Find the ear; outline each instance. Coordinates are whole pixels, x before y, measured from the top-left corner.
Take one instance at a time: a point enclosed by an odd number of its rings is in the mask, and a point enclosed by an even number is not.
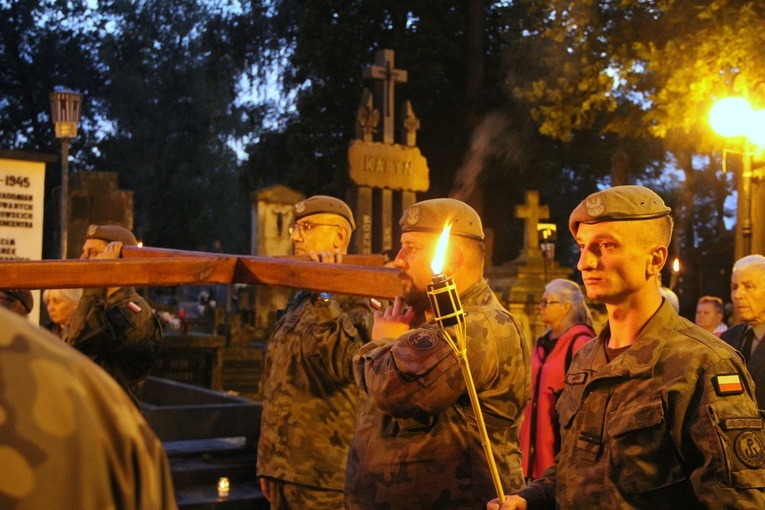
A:
[[[339,226],[335,231],[333,239],[333,246],[336,248],[343,248],[347,246],[347,241],[349,232],[347,228],[343,226]]]
[[[652,277],[660,273],[661,270],[667,261],[668,257],[668,248],[665,246],[657,246],[649,252],[650,256],[646,270],[647,276]]]
[[[461,246],[457,243],[454,243],[449,247],[444,265],[444,273],[452,275],[456,273],[462,266],[464,261],[465,255]]]

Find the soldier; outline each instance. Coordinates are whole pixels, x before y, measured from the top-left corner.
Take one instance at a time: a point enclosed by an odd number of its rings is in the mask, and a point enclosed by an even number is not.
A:
[[[113,380],[84,357],[50,334],[5,310],[0,310],[0,397],[3,419],[0,428],[0,507],[19,509],[173,509],[177,508],[167,457],[162,445],[131,401]]]
[[[732,327],[721,334],[721,338],[742,353],[749,371],[756,385],[756,400],[760,409],[765,409],[765,343],[761,342],[765,335],[765,257],[757,254],[743,257],[734,264],[731,279],[731,298],[738,316],[743,322]]]
[[[131,287],[85,289],[66,333],[66,341],[104,368],[125,390],[137,404],[137,394],[158,358],[162,336],[161,326],[155,317],[149,304]],[[89,225],[80,259],[116,259],[120,257],[122,245],[137,246],[137,240],[131,231],[118,225]]]
[[[345,503],[349,509],[379,509],[483,508],[486,494],[495,490],[458,359],[437,328],[426,292],[433,275],[430,267],[443,226],[449,218],[452,225],[444,274],[453,277],[465,313],[468,358],[504,490],[515,490],[524,486],[518,435],[524,409],[530,396],[530,348],[517,321],[499,303],[483,276],[484,236],[480,218],[470,206],[453,198],[422,201],[409,207],[400,221],[402,247],[393,263],[399,270],[404,293],[384,313],[376,312],[372,340],[354,358],[355,377],[362,394],[362,405],[348,462]]]
[[[655,278],[666,262],[673,224],[668,206],[652,191],[641,186],[618,186],[589,195],[572,213],[568,224],[581,250],[578,263],[589,298],[605,303],[609,321],[599,335],[577,352],[565,380],[565,388],[556,407],[560,417],[562,447],[556,462],[528,487],[506,497],[501,509],[636,508],[718,508],[765,509],[765,438],[762,420],[754,402],[754,385],[737,352],[713,335],[678,315],[660,293]],[[495,499],[486,506],[490,510],[501,508]]]
[[[34,299],[30,290],[0,290],[0,306],[6,308],[23,317],[27,317],[34,307]]]
[[[258,447],[258,469],[262,491],[274,509],[342,509],[346,460],[358,413],[358,390],[355,386],[351,368],[352,355],[370,338],[373,319],[368,299],[301,291],[291,299],[276,326],[267,345],[262,422]],[[291,209],[295,222],[289,227],[295,255],[307,255],[315,262],[340,263],[347,251],[355,223],[351,210],[344,202],[333,197],[317,195],[295,204]]]

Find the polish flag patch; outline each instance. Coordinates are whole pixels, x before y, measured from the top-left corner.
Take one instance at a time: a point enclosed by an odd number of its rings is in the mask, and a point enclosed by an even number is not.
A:
[[[713,383],[718,396],[741,394],[744,390],[741,380],[738,374],[723,374],[713,377]]]
[[[128,302],[127,307],[136,314],[142,311],[142,308],[138,305],[135,303],[131,301],[132,302]]]

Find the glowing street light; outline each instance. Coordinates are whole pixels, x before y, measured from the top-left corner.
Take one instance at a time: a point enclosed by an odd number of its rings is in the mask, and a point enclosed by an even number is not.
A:
[[[758,175],[753,170],[753,146],[765,146],[765,109],[754,111],[751,105],[743,97],[729,97],[717,101],[710,110],[709,121],[714,131],[726,138],[744,137],[744,149],[741,153],[743,162],[743,170],[737,182],[738,194],[735,256],[736,260],[752,253],[752,236],[753,232],[752,219],[753,200],[752,185],[752,177],[757,184]],[[725,154],[732,151],[725,149],[723,153],[723,166],[725,169]]]
[[[69,146],[71,139],[77,137],[77,128],[80,117],[82,100],[82,93],[57,88],[49,97],[51,109],[51,117],[54,124],[56,137],[61,139],[62,149],[62,177],[60,201],[61,236],[61,259],[67,259],[68,221],[68,170]]]

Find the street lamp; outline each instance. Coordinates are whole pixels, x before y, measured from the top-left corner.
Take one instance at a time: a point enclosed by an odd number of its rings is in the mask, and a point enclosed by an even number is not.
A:
[[[710,111],[709,118],[710,124],[715,132],[726,138],[743,137],[744,148],[741,153],[743,166],[741,174],[737,181],[738,196],[737,211],[735,254],[736,259],[751,254],[752,250],[753,224],[752,226],[753,206],[752,178],[756,184],[761,176],[761,171],[753,168],[754,151],[752,147],[765,145],[765,110],[754,111],[750,104],[744,98],[738,97],[729,97],[720,100],[715,103]],[[725,172],[725,157],[728,152],[739,152],[726,149],[723,149],[723,168]],[[761,249],[760,243],[754,243]]]
[[[69,146],[71,139],[77,137],[77,126],[80,118],[82,97],[81,93],[58,88],[50,94],[51,117],[55,127],[55,136],[61,140],[62,148],[62,178],[60,200],[61,238],[61,259],[67,259],[68,221],[68,170]]]

